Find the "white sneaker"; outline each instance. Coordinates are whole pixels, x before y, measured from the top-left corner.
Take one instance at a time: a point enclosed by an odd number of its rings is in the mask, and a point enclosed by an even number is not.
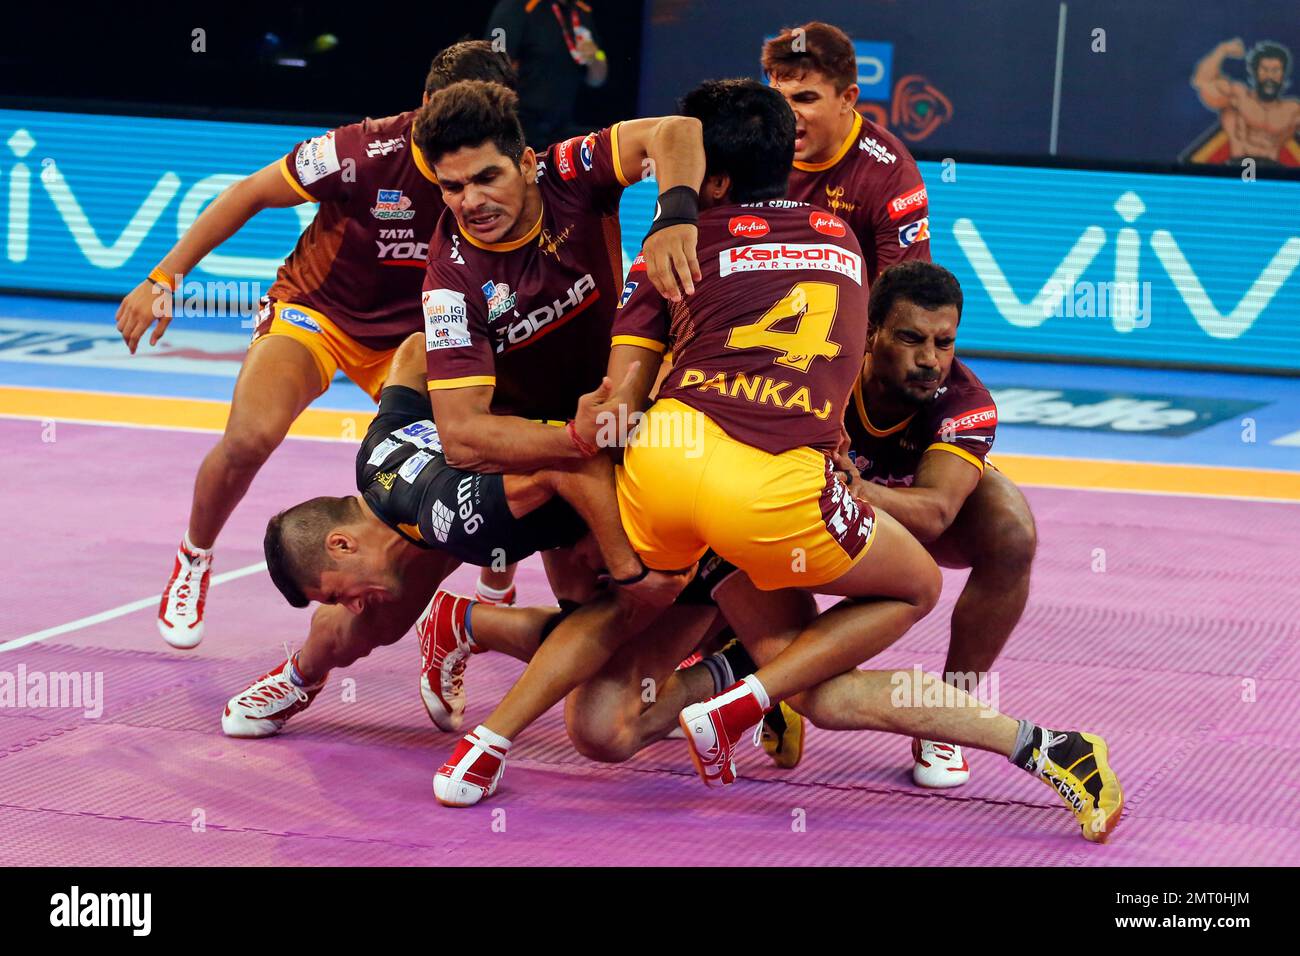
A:
[[[172,575],[162,595],[157,622],[160,634],[169,645],[178,649],[192,649],[200,643],[204,629],[203,614],[213,555],[212,550],[189,549],[183,540],[178,550]]]
[[[456,732],[462,727],[466,700],[464,685],[464,669],[473,651],[463,624],[467,607],[474,602],[470,599],[440,589],[415,624],[421,655],[420,693],[427,713],[437,727],[446,732]]]
[[[914,739],[912,745],[914,764],[912,774],[914,783],[921,787],[939,789],[959,786],[969,781],[969,767],[958,745],[934,741]]]
[[[280,666],[256,680],[227,703],[222,716],[222,730],[228,736],[242,738],[259,738],[278,734],[288,719],[308,706],[325,684],[325,679],[313,685],[301,686],[294,683],[288,675],[288,659]]]

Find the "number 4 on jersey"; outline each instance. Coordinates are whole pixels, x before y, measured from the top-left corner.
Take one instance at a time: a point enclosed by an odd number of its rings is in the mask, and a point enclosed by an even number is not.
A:
[[[828,339],[834,323],[838,304],[838,287],[830,282],[799,282],[754,323],[733,328],[729,334],[726,346],[735,349],[765,348],[782,354],[774,360],[777,364],[806,373],[816,357],[831,359],[840,354],[840,346]],[[795,318],[795,327],[790,331],[776,330],[774,326]]]

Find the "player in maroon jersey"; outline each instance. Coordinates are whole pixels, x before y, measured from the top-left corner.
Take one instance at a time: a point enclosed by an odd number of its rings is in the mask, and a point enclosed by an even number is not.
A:
[[[987,674],[1023,613],[1036,545],[1035,524],[1028,504],[1018,487],[985,460],[995,438],[997,411],[990,393],[970,369],[953,356],[963,298],[957,279],[944,268],[924,262],[908,262],[887,269],[873,286],[869,310],[869,354],[845,419],[849,442],[846,465],[854,495],[895,515],[943,566],[972,570],[953,611],[944,679],[959,686],[973,687]],[[920,738],[913,743],[913,781],[928,787],[955,787],[969,779],[969,767],[958,745]]]
[[[879,272],[899,261],[930,260],[928,196],[916,162],[904,144],[889,131],[858,113],[857,63],[852,41],[843,31],[827,23],[816,21],[786,30],[763,46],[762,67],[772,86],[784,95],[796,115],[795,157],[787,196],[825,208],[844,219],[859,239],[866,261],[868,284],[874,283]]]
[[[116,324],[132,353],[153,323],[150,345],[158,343],[171,321],[171,291],[213,250],[262,209],[317,202],[320,209],[279,271],[265,299],[235,388],[225,433],[199,467],[188,526],[160,605],[158,628],[172,647],[193,648],[202,639],[204,606],[216,538],[258,471],[304,409],[327,388],[339,368],[376,400],[397,347],[423,324],[418,303],[428,239],[444,206],[433,173],[411,137],[416,110],[345,126],[298,144],[289,154],[234,185],[211,203],[148,277],[122,301]],[[435,57],[425,83],[424,98],[460,78],[513,83],[510,65],[484,41],[467,41],[450,46]]]

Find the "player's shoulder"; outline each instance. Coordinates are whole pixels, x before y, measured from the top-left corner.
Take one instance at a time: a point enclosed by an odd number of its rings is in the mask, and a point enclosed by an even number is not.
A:
[[[428,281],[459,288],[472,285],[470,261],[466,258],[477,255],[476,248],[463,237],[453,213],[445,209],[439,218],[429,242],[429,249],[426,267],[426,274]]]
[[[863,115],[856,142],[850,153],[856,162],[865,167],[905,168],[916,166],[916,161],[903,141],[888,129]]]
[[[935,403],[935,412],[940,419],[979,413],[992,424],[996,424],[996,407],[990,391],[969,366],[954,357],[943,392]]]

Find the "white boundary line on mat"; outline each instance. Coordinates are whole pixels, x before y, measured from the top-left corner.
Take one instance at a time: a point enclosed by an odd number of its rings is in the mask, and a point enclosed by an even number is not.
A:
[[[120,617],[133,612],[159,605],[161,594],[131,602],[102,612],[49,628],[15,638],[0,644],[0,653],[18,649],[54,637]],[[267,566],[266,562],[259,562],[248,566],[215,575],[210,580],[210,587],[266,570]]]

